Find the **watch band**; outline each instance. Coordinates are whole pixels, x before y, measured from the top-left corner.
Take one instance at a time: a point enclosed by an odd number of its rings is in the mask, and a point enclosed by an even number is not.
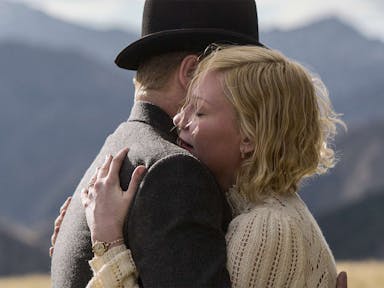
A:
[[[111,242],[105,242],[96,240],[94,244],[92,246],[92,250],[95,255],[100,257],[100,256],[104,255],[105,252],[108,251],[109,247],[112,245],[119,243],[123,243],[124,241],[123,237],[122,239],[118,239]]]

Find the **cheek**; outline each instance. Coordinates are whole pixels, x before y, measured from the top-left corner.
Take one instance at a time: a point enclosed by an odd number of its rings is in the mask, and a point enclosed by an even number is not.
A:
[[[207,123],[203,121],[196,120],[191,122],[191,127],[190,125],[191,133],[191,134],[194,140],[194,147],[198,150],[202,152],[206,151],[207,150],[211,150],[213,145],[215,144],[217,137],[215,129],[215,126],[211,123],[209,122]]]
[[[202,126],[197,125],[193,130],[195,151],[198,158],[212,170],[233,169],[237,166],[240,159],[240,138],[236,129],[235,129],[228,123],[220,122],[210,127]]]

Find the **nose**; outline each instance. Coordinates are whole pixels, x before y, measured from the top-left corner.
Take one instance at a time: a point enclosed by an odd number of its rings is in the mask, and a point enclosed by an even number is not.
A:
[[[182,110],[174,116],[173,121],[174,125],[178,127],[178,129],[186,129],[188,128],[190,124],[189,113],[187,113],[188,109],[184,109]]]
[[[180,122],[182,121],[183,115],[182,116],[183,112],[184,111],[180,111],[180,112],[176,114],[173,118],[173,123],[175,126],[179,126]]]

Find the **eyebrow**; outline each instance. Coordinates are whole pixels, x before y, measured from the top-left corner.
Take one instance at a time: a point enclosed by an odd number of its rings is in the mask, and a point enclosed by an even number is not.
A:
[[[210,105],[211,105],[213,104],[209,101],[207,101],[207,100],[202,98],[198,96],[195,96],[196,100],[195,102],[197,103],[199,101],[206,103]]]

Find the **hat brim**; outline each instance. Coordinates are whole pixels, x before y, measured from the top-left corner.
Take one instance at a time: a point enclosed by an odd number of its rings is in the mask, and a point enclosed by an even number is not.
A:
[[[179,30],[171,30],[150,34],[132,43],[120,52],[115,61],[116,64],[121,68],[132,70],[136,70],[141,62],[151,57],[165,53],[180,51],[201,52],[211,43],[242,45],[250,45],[265,46],[256,39],[243,34],[225,30],[215,29],[181,29]]]

